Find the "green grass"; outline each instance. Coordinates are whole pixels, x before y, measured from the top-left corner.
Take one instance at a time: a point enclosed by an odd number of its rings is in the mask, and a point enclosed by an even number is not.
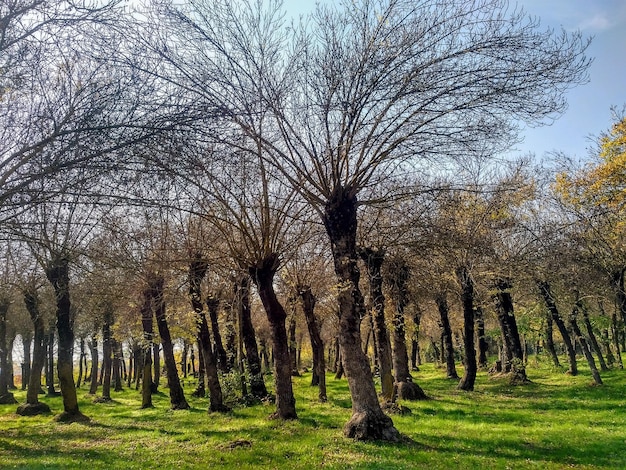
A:
[[[445,379],[442,371],[426,364],[414,377],[433,399],[425,402],[404,403],[413,413],[393,416],[395,425],[407,439],[401,443],[355,442],[342,437],[342,427],[350,415],[350,400],[345,380],[337,381],[328,375],[329,403],[316,403],[316,389],[309,386],[310,374],[294,379],[299,421],[283,422],[266,419],[274,409],[268,404],[236,408],[228,414],[207,413],[208,400],[188,398],[193,409],[186,411],[168,411],[169,400],[166,394],[154,395],[155,409],[141,410],[139,393],[131,389],[113,395],[114,403],[94,404],[85,389],[79,390],[81,411],[93,419],[88,424],[62,424],[54,421],[53,416],[22,417],[15,414],[16,405],[0,405],[0,468],[63,469],[226,468],[283,468],[287,469],[334,468],[392,469],[396,468],[559,469],[626,468],[626,372],[617,370],[603,374],[604,386],[592,386],[589,374],[573,377],[545,368],[528,368],[531,385],[513,386],[480,372],[475,392],[460,392],[455,389],[456,383]],[[42,398],[57,415],[62,409],[61,398]],[[24,392],[16,392],[17,400],[24,400]],[[187,396],[192,390],[192,384],[187,384]]]

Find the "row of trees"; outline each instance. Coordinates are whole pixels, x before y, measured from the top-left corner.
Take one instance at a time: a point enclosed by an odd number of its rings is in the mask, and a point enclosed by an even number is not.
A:
[[[100,331],[106,349],[122,341],[135,345],[134,368],[143,375],[143,406],[151,406],[154,338],[160,338],[173,408],[188,408],[178,377],[172,343],[174,324],[193,321],[212,411],[226,410],[219,377],[229,361],[220,337],[239,342],[249,373],[251,395],[266,396],[258,340],[271,342],[277,418],[297,418],[292,386],[291,313],[299,303],[311,338],[315,374],[324,400],[324,344],[336,337],[352,398],[353,414],[343,432],[356,439],[398,439],[398,432],[381,408],[361,330],[368,317],[385,399],[425,397],[410,375],[405,327],[409,311],[415,331],[428,324],[428,311],[437,311],[448,377],[456,377],[450,311],[460,304],[465,372],[458,387],[472,391],[476,372],[475,323],[480,333],[494,310],[501,332],[504,368],[517,380],[526,381],[522,346],[511,295],[529,299],[539,291],[551,316],[543,316],[547,349],[554,321],[572,359],[573,343],[555,300],[576,306],[568,321],[591,366],[594,359],[575,319],[590,316],[591,300],[619,298],[611,337],[619,343],[619,313],[625,315],[624,265],[617,240],[593,239],[591,229],[605,231],[621,213],[621,201],[596,196],[613,191],[616,183],[601,170],[567,168],[552,188],[548,173],[533,174],[528,162],[504,162],[495,157],[515,142],[519,123],[538,125],[554,119],[565,108],[564,91],[586,80],[588,42],[576,33],[542,31],[537,20],[499,0],[480,1],[370,0],[318,6],[311,15],[288,23],[280,2],[203,1],[186,4],[152,1],[140,6],[13,0],[2,5],[0,105],[3,125],[0,208],[7,265],[3,278],[7,302],[0,319],[1,377],[7,376],[5,318],[20,291],[33,323],[35,347],[27,403],[38,407],[45,323],[38,299],[53,294],[58,342],[58,372],[65,411],[61,419],[81,419],[74,382],[73,353],[79,323],[86,338]],[[251,282],[264,312],[267,335],[256,335],[252,315]],[[619,129],[600,143],[607,161],[619,158]],[[384,308],[395,310],[389,322]],[[3,378],[0,395],[8,395]]]

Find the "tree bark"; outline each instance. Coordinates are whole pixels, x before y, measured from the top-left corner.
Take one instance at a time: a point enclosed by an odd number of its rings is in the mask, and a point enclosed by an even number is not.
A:
[[[421,364],[421,353],[419,343],[419,337],[421,320],[422,312],[420,307],[417,302],[414,302],[414,308],[413,321],[414,327],[412,336],[411,341],[411,367],[413,371],[419,371],[419,367]]]
[[[621,353],[620,344],[619,326],[616,313],[613,313],[611,319],[611,326],[613,339],[616,351],[616,357],[619,369],[623,369],[623,362]]]
[[[581,303],[580,307],[583,317],[583,322],[592,347],[598,357],[598,361],[600,365],[600,370],[604,372],[608,371],[608,368],[603,356],[599,343],[593,329],[589,316],[587,308]]]
[[[509,279],[497,279],[494,284],[495,290],[494,299],[498,317],[502,330],[503,340],[508,351],[507,362],[505,370],[511,372],[511,381],[515,383],[525,383],[529,381],[526,375],[524,360],[524,353],[517,326],[512,299],[510,291],[512,285]]]
[[[549,283],[546,281],[536,281],[538,287],[554,323],[556,324],[559,331],[566,346],[570,368],[568,372],[572,375],[577,375],[576,353],[569,333],[561,317],[555,302]]]
[[[290,299],[289,302],[291,305],[291,312],[288,317],[288,344],[291,363],[292,371],[292,376],[300,376],[299,370],[298,359],[298,353],[296,331],[297,326],[296,319],[296,299]]]
[[[602,385],[603,383],[595,363],[595,361],[590,349],[588,342],[582,333],[577,322],[578,312],[582,310],[583,306],[576,291],[576,300],[570,316],[570,324],[590,368],[594,381],[596,385]]]
[[[22,376],[22,380],[21,389],[26,390],[30,379],[31,367],[31,348],[33,340],[33,335],[29,332],[21,335],[22,339],[23,349],[23,359]]]
[[[164,295],[164,278],[157,275],[150,280],[150,287],[152,303],[163,350],[170,397],[171,409],[175,410],[184,409],[189,409],[189,405],[185,398],[178,374],[171,336],[166,317],[166,307]]]
[[[60,421],[84,421],[89,419],[80,412],[77,397],[73,373],[73,355],[74,335],[71,318],[71,309],[69,285],[69,263],[66,257],[55,255],[46,268],[46,276],[52,285],[56,295],[56,303],[57,331],[59,339],[58,348],[57,368],[64,408],[64,412],[56,418]]]
[[[258,350],[255,331],[252,323],[249,293],[250,289],[250,278],[246,276],[237,281],[236,292],[240,328],[243,344],[245,348],[245,354],[250,380],[250,393],[255,397],[261,399],[268,396],[267,389],[263,377],[261,363]]]
[[[479,351],[478,358],[478,366],[482,369],[486,369],[488,365],[488,352],[489,346],[486,338],[484,316],[484,312],[480,306],[476,308],[475,313],[478,342],[478,347]]]
[[[360,320],[365,314],[365,304],[359,285],[360,273],[358,268],[356,246],[357,218],[357,202],[356,193],[338,185],[324,206],[323,222],[330,241],[338,287],[337,297],[339,310],[339,340],[343,365],[345,369],[352,400],[352,416],[344,428],[345,436],[361,440],[381,440],[398,441],[399,434],[389,416],[385,415],[379,404],[369,363],[361,347]]]
[[[218,317],[219,297],[213,294],[209,294],[206,301],[210,320],[212,333],[215,347],[215,354],[218,366],[219,369],[224,373],[230,372],[231,368],[227,358],[227,354],[223,344],[218,321]]]
[[[94,333],[89,341],[88,346],[90,350],[92,363],[91,368],[90,387],[89,394],[93,395],[96,394],[98,385],[98,377],[99,359],[99,355],[97,345],[97,337],[95,333]]]
[[[7,315],[10,305],[10,298],[6,297],[0,298],[0,404],[15,404],[17,402],[14,396],[9,390],[10,374],[9,367],[12,368],[13,364],[9,364],[8,357],[7,332]]]
[[[54,346],[56,326],[53,322],[49,327],[49,331],[45,338],[46,348],[46,366],[45,377],[46,381],[47,395],[51,397],[56,396],[59,394],[55,389],[54,384]]]
[[[383,249],[361,248],[358,253],[365,264],[369,288],[369,295],[370,309],[374,325],[374,331],[376,339],[376,350],[381,381],[381,395],[387,401],[393,401],[394,385],[392,370],[393,363],[391,342],[385,321],[385,299],[382,287],[383,286],[382,267],[385,257],[385,252]]]
[[[455,365],[454,348],[452,340],[452,333],[449,318],[449,309],[445,292],[441,293],[436,296],[435,301],[437,305],[440,316],[440,326],[441,330],[443,359],[446,365],[446,375],[448,379],[458,380],[459,378]]]
[[[458,389],[468,391],[473,391],[477,372],[477,368],[476,353],[474,339],[474,326],[475,322],[474,307],[474,286],[473,281],[467,268],[463,266],[456,269],[456,275],[461,287],[461,299],[463,308],[464,322],[464,335],[463,340],[464,344],[465,360],[464,374],[458,385]]]
[[[152,393],[153,389],[152,378],[152,352],[153,330],[153,320],[151,300],[151,293],[148,286],[143,293],[143,303],[141,309],[141,315],[143,334],[143,360],[141,378],[142,376],[142,385],[141,389],[142,395],[142,409],[153,407],[152,400]]]
[[[409,365],[406,344],[405,319],[405,309],[409,302],[408,290],[407,283],[410,275],[408,266],[402,259],[396,258],[389,263],[389,282],[392,298],[395,304],[395,311],[393,317],[393,359],[394,381],[394,391],[393,396],[404,400],[423,400],[428,398],[422,389],[418,384],[414,383],[409,371]]]
[[[546,315],[545,338],[545,346],[552,360],[554,366],[558,368],[560,367],[560,364],[557,353],[555,348],[553,336],[553,316],[551,312]]]
[[[123,352],[122,347],[122,343],[114,339],[113,340],[113,381],[114,391],[118,392],[123,391],[122,382],[122,373],[124,365]]]
[[[326,402],[327,400],[324,347],[316,317],[314,311],[316,300],[312,292],[311,287],[307,286],[298,286],[297,290],[302,302],[303,310],[310,338],[313,358],[312,386],[317,385],[319,390],[318,396],[319,402]]]
[[[111,311],[105,312],[102,331],[103,339],[103,350],[102,367],[103,371],[102,390],[102,394],[100,398],[95,401],[100,402],[110,402],[111,398],[110,394],[111,390],[112,366],[112,361],[113,341],[111,329],[113,322],[113,315]]]
[[[250,274],[256,286],[267,316],[270,326],[272,341],[274,364],[274,377],[276,397],[276,417],[282,419],[296,419],[297,415],[291,379],[292,367],[286,325],[287,314],[276,296],[273,286],[274,277],[279,265],[278,255],[271,254],[250,269]]]
[[[202,355],[204,362],[204,367],[208,385],[210,397],[209,411],[227,411],[229,408],[224,405],[221,386],[219,381],[216,358],[213,352],[208,324],[203,308],[201,296],[201,283],[205,276],[208,267],[207,263],[196,257],[196,259],[190,263],[189,272],[189,295],[196,317],[196,323],[198,334],[199,344],[202,349]],[[207,300],[207,304],[209,311],[212,309],[216,310],[220,302],[215,298]]]

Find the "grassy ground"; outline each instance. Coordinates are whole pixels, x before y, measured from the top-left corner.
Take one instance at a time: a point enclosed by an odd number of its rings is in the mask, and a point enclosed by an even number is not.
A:
[[[329,403],[316,403],[316,389],[309,387],[310,374],[294,379],[299,421],[283,422],[267,419],[273,408],[269,404],[241,407],[226,415],[206,413],[207,400],[189,398],[192,410],[170,412],[168,395],[159,394],[154,397],[155,409],[141,410],[139,393],[132,389],[113,394],[114,402],[107,404],[94,404],[84,389],[79,391],[81,410],[93,420],[86,424],[59,424],[51,416],[21,417],[15,414],[15,406],[0,405],[0,468],[63,469],[226,468],[352,468],[375,469],[413,468],[444,469],[457,468],[500,469],[626,468],[626,372],[617,370],[603,374],[604,386],[592,387],[589,374],[573,377],[545,368],[528,368],[533,385],[509,386],[503,380],[491,379],[484,373],[479,374],[475,392],[455,391],[456,383],[444,379],[442,371],[426,364],[414,377],[433,400],[405,404],[413,413],[393,416],[394,422],[407,441],[398,444],[356,442],[343,438],[341,430],[350,415],[350,401],[345,380],[336,381],[329,375]],[[61,398],[42,398],[56,414],[62,410]],[[24,392],[16,392],[17,400],[24,400]],[[192,384],[186,384],[187,396],[192,390]]]

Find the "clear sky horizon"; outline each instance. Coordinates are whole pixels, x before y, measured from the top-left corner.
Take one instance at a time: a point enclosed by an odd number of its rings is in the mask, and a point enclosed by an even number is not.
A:
[[[538,160],[553,152],[559,152],[575,159],[586,159],[593,143],[590,139],[609,129],[613,122],[611,107],[621,109],[626,103],[626,0],[510,0],[510,6],[519,5],[528,15],[540,17],[541,29],[552,27],[557,32],[562,28],[568,31],[580,30],[584,37],[594,37],[586,54],[594,59],[589,71],[589,83],[570,90],[567,94],[568,107],[565,113],[550,126],[522,129],[521,136],[524,140],[511,151],[512,155],[534,154]],[[316,0],[284,0],[284,4],[289,13],[296,15],[310,11],[315,7]]]

